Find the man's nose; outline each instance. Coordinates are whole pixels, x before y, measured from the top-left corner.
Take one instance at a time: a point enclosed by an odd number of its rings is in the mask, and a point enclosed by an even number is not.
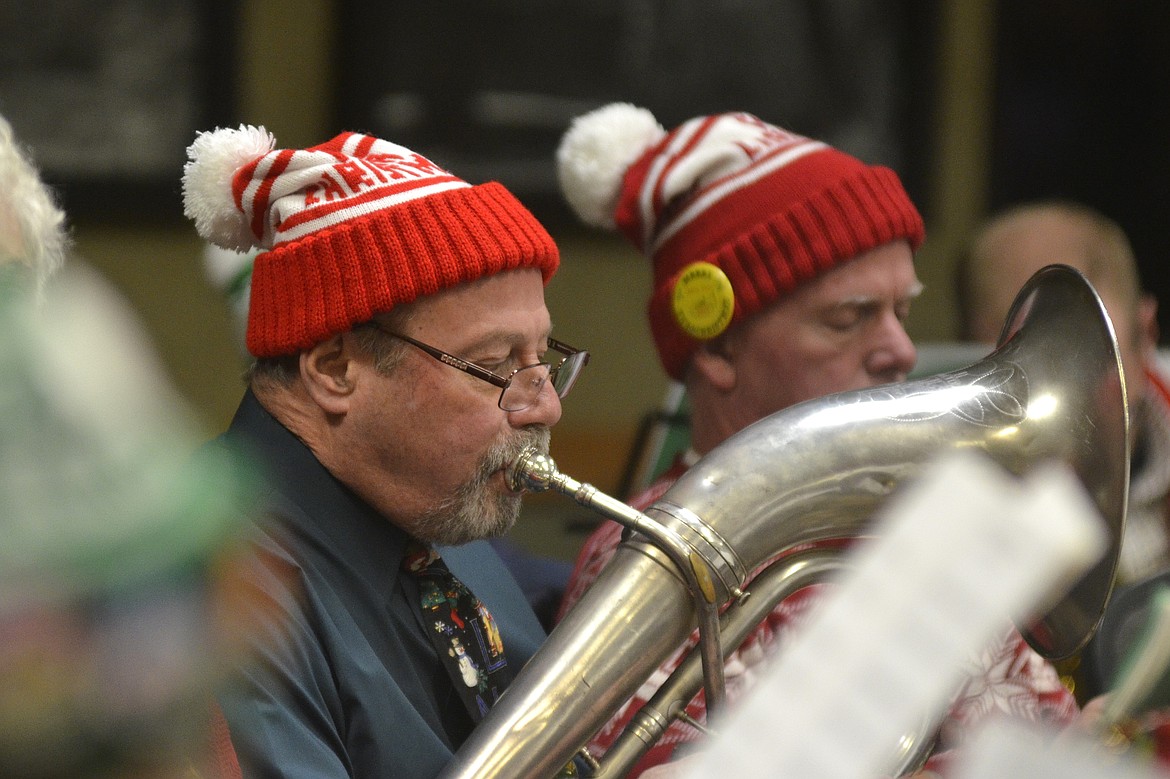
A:
[[[904,381],[917,362],[917,351],[900,318],[890,314],[883,322],[877,341],[868,358],[867,369],[871,374],[879,377],[885,382]]]
[[[508,412],[509,423],[513,426],[519,428],[534,424],[541,424],[551,427],[560,419],[562,412],[561,400],[550,382],[545,382],[533,404],[521,410]]]

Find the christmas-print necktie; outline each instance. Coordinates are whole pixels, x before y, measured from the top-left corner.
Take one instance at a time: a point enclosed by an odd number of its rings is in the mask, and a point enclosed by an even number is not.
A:
[[[407,549],[402,567],[417,578],[423,618],[432,641],[473,721],[479,722],[512,679],[497,626],[487,609],[449,569],[435,550],[412,543]]]

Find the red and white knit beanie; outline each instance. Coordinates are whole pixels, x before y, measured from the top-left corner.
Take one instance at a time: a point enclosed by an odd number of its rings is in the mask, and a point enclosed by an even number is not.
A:
[[[232,251],[265,250],[255,259],[246,333],[247,350],[257,358],[292,354],[401,304],[458,284],[508,270],[529,267],[540,269],[546,284],[558,267],[559,255],[552,238],[527,209],[498,182],[472,186],[412,150],[374,137],[348,132],[306,150],[276,150],[274,138],[263,127],[241,127],[200,133],[189,148],[183,178],[184,210],[204,239]]]
[[[696,117],[667,133],[648,110],[617,102],[577,118],[564,136],[557,153],[558,176],[566,200],[585,224],[620,231],[653,262],[654,280],[648,311],[651,328],[665,372],[681,381],[692,353],[703,343],[838,264],[891,241],[905,239],[915,251],[924,239],[924,223],[892,169],[868,165],[822,142],[800,136],[741,112]]]

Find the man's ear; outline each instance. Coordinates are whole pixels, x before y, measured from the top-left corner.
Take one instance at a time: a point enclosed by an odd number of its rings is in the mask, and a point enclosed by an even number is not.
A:
[[[299,366],[301,378],[306,390],[315,403],[328,414],[343,414],[348,410],[350,398],[355,388],[355,365],[352,352],[352,339],[348,339],[345,334],[337,334],[300,353]]]
[[[696,350],[691,360],[690,369],[696,376],[720,391],[727,392],[735,388],[737,379],[735,362],[724,346],[718,340],[704,344]]]

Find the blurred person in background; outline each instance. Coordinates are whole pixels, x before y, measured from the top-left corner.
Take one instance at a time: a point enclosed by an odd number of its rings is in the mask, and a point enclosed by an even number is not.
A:
[[[1116,222],[1088,206],[1074,202],[1054,200],[1019,204],[994,215],[977,230],[956,268],[961,337],[971,341],[991,345],[997,342],[1015,294],[1037,270],[1057,262],[1081,271],[1098,292],[1114,326],[1124,370],[1131,421],[1132,455],[1129,499],[1118,567],[1118,582],[1130,585],[1170,567],[1170,384],[1155,359],[1158,342],[1157,300],[1142,289],[1137,262],[1126,234]]]
[[[4,118],[0,117],[0,632],[0,775],[12,778],[180,778],[209,767],[208,718],[210,690],[233,647],[233,575],[239,515],[246,505],[249,481],[232,458],[216,455],[192,458],[199,441],[191,412],[171,387],[141,326],[119,294],[80,261],[67,261],[69,246],[65,216]]]
[[[652,505],[700,457],[748,425],[792,405],[829,394],[905,380],[916,362],[916,349],[903,326],[912,303],[922,290],[912,259],[924,238],[924,223],[893,170],[868,164],[827,145],[739,112],[697,117],[667,133],[649,112],[620,102],[577,118],[558,149],[558,171],[566,199],[585,224],[620,231],[649,259],[654,281],[647,314],[662,366],[670,377],[685,384],[690,407],[690,446],[666,473],[630,503],[640,510]],[[969,730],[984,718],[1002,711],[1052,723],[1070,722],[1077,716],[1077,704],[1054,670],[1013,628],[967,668],[971,681],[957,694],[924,770],[941,770]],[[726,660],[728,705],[752,685],[765,661],[816,602],[817,584],[784,599]],[[578,600],[612,556],[622,537],[622,526],[607,520],[588,538],[580,554],[562,608],[562,615]],[[590,745],[602,754],[697,641],[695,633],[601,730]],[[668,772],[676,749],[700,738],[698,731],[676,720],[632,772]],[[687,707],[687,714],[702,722],[706,707],[700,694]]]
[[[1135,662],[1131,655],[1141,644],[1138,640],[1170,570],[1170,383],[1157,362],[1157,299],[1143,289],[1134,252],[1122,226],[1099,211],[1080,202],[1056,199],[1021,202],[992,215],[976,230],[958,262],[955,275],[962,338],[991,346],[997,342],[1014,295],[1037,270],[1058,262],[1080,271],[1096,289],[1113,324],[1125,375],[1130,418],[1131,459],[1129,493],[1114,590],[1099,629],[1081,652],[1057,664],[1082,704],[1115,687],[1122,671]],[[1129,726],[1129,737],[1145,743],[1164,765],[1170,765],[1170,701],[1155,697],[1145,703]]]

